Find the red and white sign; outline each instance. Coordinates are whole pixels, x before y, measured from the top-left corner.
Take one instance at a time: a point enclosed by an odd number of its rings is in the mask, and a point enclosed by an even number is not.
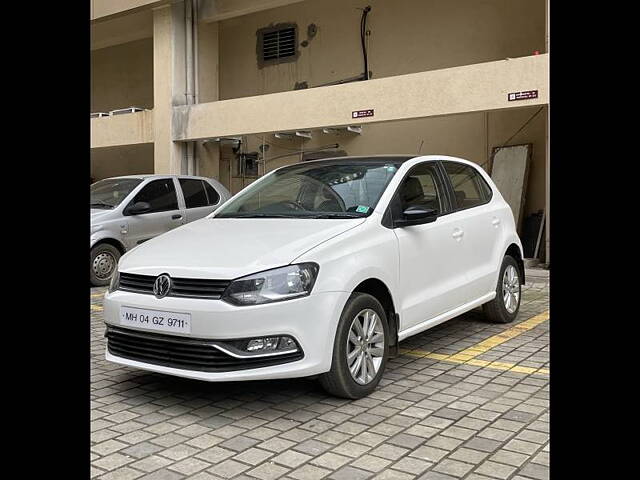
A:
[[[352,113],[352,118],[370,117],[374,116],[374,110],[372,109],[368,109],[364,110],[354,111]]]
[[[533,99],[538,98],[538,90],[529,90],[531,91],[526,91],[510,93],[508,95],[508,101],[524,100],[529,99]]]

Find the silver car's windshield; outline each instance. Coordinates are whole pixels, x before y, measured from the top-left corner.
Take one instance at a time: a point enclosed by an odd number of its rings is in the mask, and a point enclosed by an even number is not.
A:
[[[278,170],[233,199],[214,216],[218,218],[248,218],[271,217],[306,218],[355,218],[369,216],[399,166],[392,162],[368,162],[365,158],[354,161],[302,164],[298,164]]]
[[[131,192],[134,188],[142,182],[142,179],[128,178],[105,179],[92,184],[90,188],[90,198],[91,208],[108,209],[112,209],[119,205]]]

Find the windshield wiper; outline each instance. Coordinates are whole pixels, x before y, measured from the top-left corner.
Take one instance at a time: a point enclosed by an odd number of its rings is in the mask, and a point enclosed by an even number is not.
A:
[[[300,217],[302,218],[327,219],[332,218],[341,219],[345,219],[362,218],[365,216],[359,214],[339,213],[326,213],[324,214],[320,214],[304,216]]]
[[[114,207],[115,206],[101,201],[96,201],[98,202],[92,202],[90,205],[90,207],[106,207],[110,209],[113,209]]]
[[[247,214],[224,214],[217,216],[211,218],[298,218],[298,216],[282,214],[255,213],[249,213]]]
[[[364,215],[353,213],[333,213],[313,214],[291,215],[285,214],[253,213],[249,213],[245,214],[223,214],[211,218],[281,218],[304,219],[330,219],[328,218],[344,219],[363,218]]]

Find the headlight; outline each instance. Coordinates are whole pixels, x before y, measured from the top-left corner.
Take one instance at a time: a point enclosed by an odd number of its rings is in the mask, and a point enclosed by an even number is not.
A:
[[[223,295],[222,299],[236,305],[253,305],[281,301],[305,296],[310,294],[316,279],[320,267],[314,263],[303,263],[274,269],[247,276],[233,281],[228,287]]]
[[[108,288],[108,292],[110,293],[118,289],[120,276],[117,267],[116,268],[112,276],[110,284]]]

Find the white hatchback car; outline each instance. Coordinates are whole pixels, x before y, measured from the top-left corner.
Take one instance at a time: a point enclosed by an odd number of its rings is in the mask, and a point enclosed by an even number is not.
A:
[[[512,211],[487,174],[472,162],[445,156],[376,156],[327,159],[281,167],[253,183],[208,216],[152,239],[123,256],[104,301],[108,360],[136,368],[207,381],[230,381],[298,377],[319,375],[324,388],[335,395],[358,399],[372,392],[380,380],[390,355],[398,354],[398,342],[481,305],[491,322],[511,322],[518,313],[524,273],[521,243],[516,232]]]

